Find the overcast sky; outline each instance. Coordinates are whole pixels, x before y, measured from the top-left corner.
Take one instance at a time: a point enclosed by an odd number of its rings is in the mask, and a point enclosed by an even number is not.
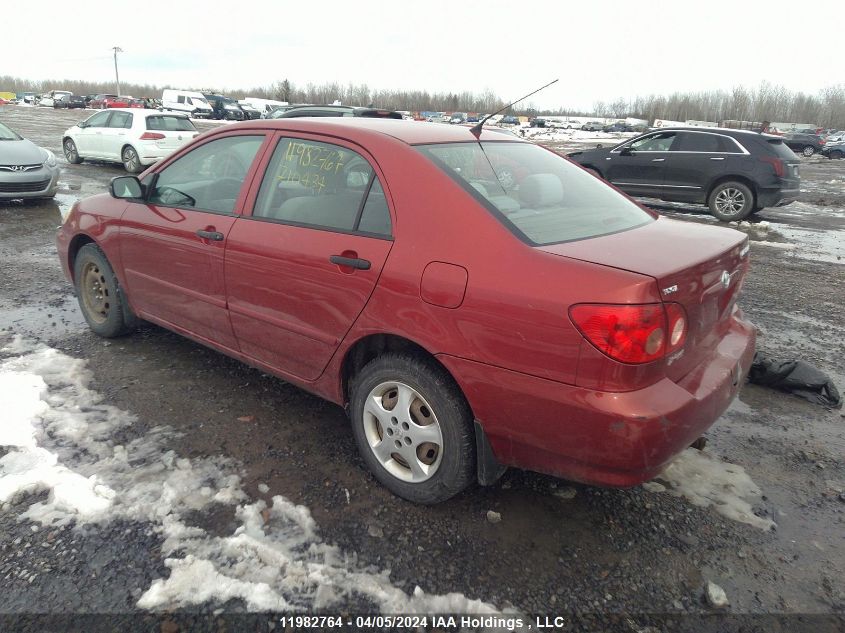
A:
[[[842,55],[823,40],[838,33],[845,17],[845,0],[790,1],[712,0],[570,2],[566,1],[402,1],[266,0],[262,2],[158,0],[138,2],[74,0],[17,1],[4,12],[3,57],[0,73],[34,79],[71,78],[113,81],[112,45],[125,49],[118,59],[122,81],[222,89],[267,85],[286,77],[298,85],[331,81],[366,83],[372,88],[424,89],[447,92],[491,90],[504,99],[515,99],[558,76],[561,81],[530,100],[538,108],[590,108],[594,102],[626,96],[759,85],[763,80],[810,93],[845,81]]]

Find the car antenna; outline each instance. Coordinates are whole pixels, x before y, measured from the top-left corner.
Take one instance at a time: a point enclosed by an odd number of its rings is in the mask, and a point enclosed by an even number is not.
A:
[[[506,110],[515,104],[531,96],[557,82],[560,79],[556,79],[505,106],[499,110],[489,115],[482,120],[470,129],[471,133],[479,140],[483,125],[489,120],[489,119]]]

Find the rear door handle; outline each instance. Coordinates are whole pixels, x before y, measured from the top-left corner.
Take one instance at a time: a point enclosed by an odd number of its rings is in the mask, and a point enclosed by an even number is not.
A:
[[[371,267],[371,262],[364,259],[352,258],[336,255],[332,255],[329,259],[331,263],[341,266],[351,267],[356,269],[365,270],[369,270]]]
[[[710,160],[718,161],[722,161],[726,159],[723,157],[710,157]]]
[[[665,161],[665,158],[656,158],[651,160],[653,161],[651,162],[661,162]]]
[[[213,241],[221,241],[224,239],[224,235],[222,233],[214,231],[196,230],[196,235],[201,238]]]

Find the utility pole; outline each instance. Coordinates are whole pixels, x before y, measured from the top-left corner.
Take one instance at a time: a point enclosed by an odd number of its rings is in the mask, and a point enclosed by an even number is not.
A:
[[[114,60],[116,83],[116,92],[117,96],[120,96],[120,88],[118,71],[117,58],[117,52],[123,52],[122,48],[116,46],[112,47],[114,54]]]

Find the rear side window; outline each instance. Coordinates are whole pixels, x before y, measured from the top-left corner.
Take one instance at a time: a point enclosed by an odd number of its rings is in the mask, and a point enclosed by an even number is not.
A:
[[[128,113],[115,111],[113,112],[108,124],[108,128],[122,128],[129,129],[132,125],[133,115]]]
[[[388,237],[391,233],[390,217],[383,190],[369,162],[357,153],[347,148],[327,143],[286,138],[281,139],[274,152],[264,177],[253,213],[253,217],[298,225],[348,232],[363,232]]]
[[[720,137],[712,134],[702,133],[691,133],[683,133],[679,134],[679,141],[673,149],[677,151],[700,152],[716,153],[724,151],[723,146],[720,142]]]
[[[151,116],[146,119],[146,129],[157,131],[197,131],[192,122],[186,118],[182,117],[162,115]]]
[[[519,142],[463,142],[421,146],[417,148],[481,203],[522,240],[534,245],[545,245],[589,238],[624,231],[653,221],[653,217],[630,200],[584,170],[556,154],[532,144]]]

